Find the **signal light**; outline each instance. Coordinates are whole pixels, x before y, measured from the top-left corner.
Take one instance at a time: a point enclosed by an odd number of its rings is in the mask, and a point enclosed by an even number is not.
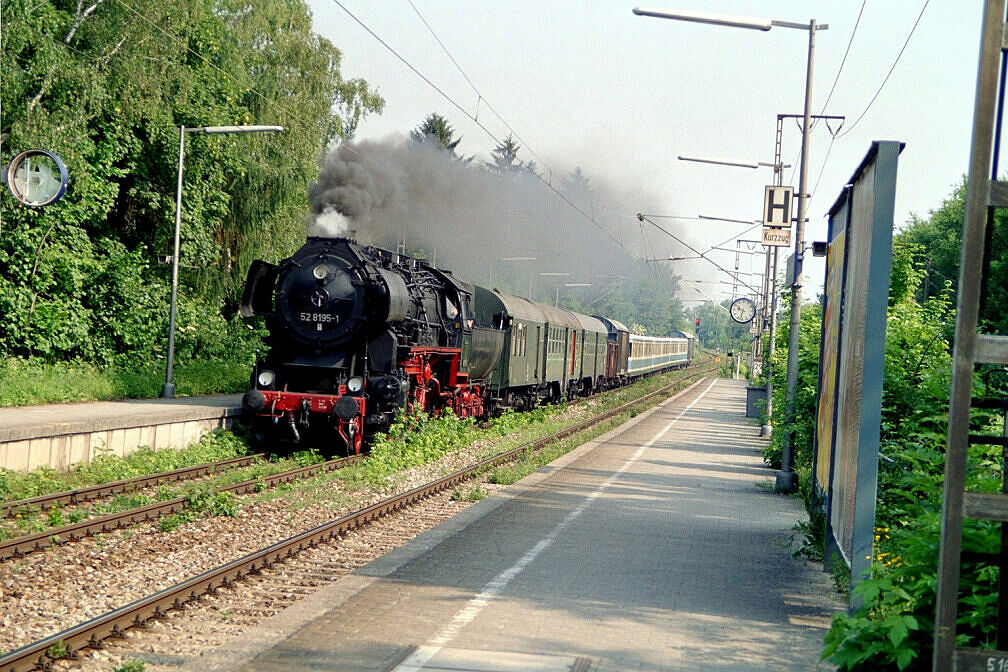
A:
[[[700,318],[696,318],[695,320],[695,324],[696,326],[700,326],[701,320],[700,322]]]

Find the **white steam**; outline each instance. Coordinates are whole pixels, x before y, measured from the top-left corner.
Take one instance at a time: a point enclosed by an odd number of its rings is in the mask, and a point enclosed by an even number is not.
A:
[[[330,205],[325,207],[321,213],[317,215],[309,227],[308,235],[316,237],[347,237],[351,235],[351,223],[350,219],[338,211],[334,206]]]

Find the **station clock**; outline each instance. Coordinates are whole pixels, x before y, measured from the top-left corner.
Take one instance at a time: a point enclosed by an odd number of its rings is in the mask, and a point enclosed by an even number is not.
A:
[[[734,300],[730,307],[730,315],[734,321],[744,324],[752,321],[756,314],[756,305],[749,297],[741,297]]]

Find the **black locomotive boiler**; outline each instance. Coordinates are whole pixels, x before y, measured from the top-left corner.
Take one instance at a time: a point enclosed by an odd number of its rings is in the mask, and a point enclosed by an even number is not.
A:
[[[637,336],[617,321],[600,316],[587,316],[467,283],[423,261],[344,238],[309,238],[301,249],[278,265],[256,260],[250,268],[241,303],[242,315],[265,317],[269,350],[256,364],[250,389],[243,398],[243,412],[257,439],[316,447],[328,453],[359,453],[368,438],[387,430],[398,412],[404,409],[435,413],[449,410],[461,417],[484,418],[504,408],[529,409],[544,401],[589,394],[650,373],[687,365],[693,356],[693,340],[683,332],[667,338]]]

